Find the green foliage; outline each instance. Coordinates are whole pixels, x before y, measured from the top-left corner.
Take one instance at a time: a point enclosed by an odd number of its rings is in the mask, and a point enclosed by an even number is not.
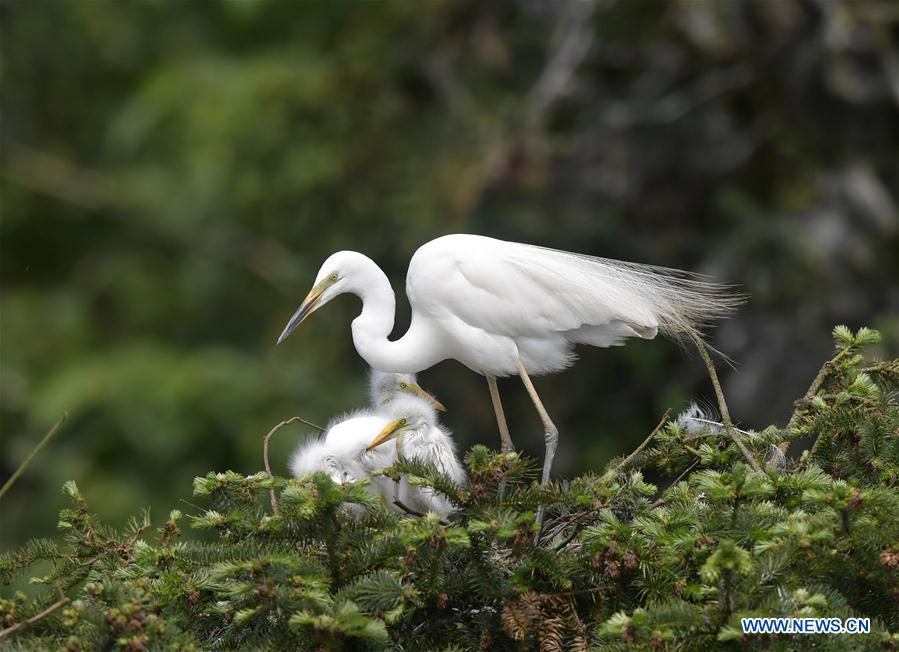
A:
[[[754,426],[782,420],[830,344],[825,330],[838,321],[881,327],[884,358],[899,352],[899,319],[894,290],[899,273],[895,40],[899,17],[890,0],[502,0],[303,0],[8,0],[0,3],[0,280],[0,481],[5,480],[63,411],[70,420],[3,501],[0,548],[19,547],[30,536],[51,536],[54,523],[37,504],[59,511],[58,485],[74,478],[108,521],[120,527],[138,504],[166,514],[194,477],[210,469],[255,472],[259,437],[285,416],[300,415],[317,423],[364,402],[365,371],[347,331],[358,305],[348,297],[330,303],[277,350],[273,342],[329,254],[340,249],[362,250],[382,266],[400,295],[409,258],[420,243],[451,231],[475,233],[596,255],[699,271],[751,294],[751,301],[715,337],[714,345],[740,361],[739,374],[721,369],[732,411]],[[659,340],[585,353],[581,364],[538,383],[547,408],[565,427],[555,468],[566,478],[585,473],[634,448],[664,409],[708,391],[694,358]],[[462,451],[488,439],[494,420],[483,382],[458,364],[425,373],[421,382],[447,403]],[[542,450],[528,394],[499,381],[508,417],[519,448],[533,458]],[[281,465],[303,430],[273,439],[272,461]],[[408,305],[398,297],[397,335],[408,319]]]
[[[194,498],[209,503],[188,518],[197,536],[186,536],[178,525],[185,517],[177,509],[152,535],[146,514],[118,533],[100,523],[73,482],[62,488],[72,505],[60,514],[61,541],[35,540],[0,558],[3,583],[50,562],[50,571],[31,580],[51,588],[33,600],[19,594],[0,602],[0,626],[9,628],[41,612],[64,592],[67,604],[7,637],[9,649],[402,649],[629,649],[652,650],[763,649],[867,650],[895,646],[899,629],[899,409],[894,388],[899,380],[896,361],[868,364],[858,351],[877,339],[874,331],[834,330],[838,350],[824,369],[827,381],[814,398],[797,403],[796,430],[817,438],[814,446],[797,460],[755,473],[726,436],[706,430],[688,435],[674,422],[659,430],[633,470],[620,470],[615,460],[602,475],[587,475],[541,488],[533,480],[533,465],[515,453],[497,453],[478,445],[466,455],[471,484],[459,489],[430,465],[403,459],[381,473],[396,480],[402,476],[447,495],[460,509],[446,521],[432,513],[419,517],[387,511],[365,491],[366,483],[334,484],[324,473],[292,478],[212,472],[194,482]],[[873,633],[859,636],[743,636],[741,616],[869,616]],[[788,440],[792,433],[775,428],[741,435],[751,453],[760,457],[770,445]],[[670,474],[693,469],[661,493],[642,476],[654,467]],[[546,505],[547,521],[542,531],[533,522],[539,504]],[[269,489],[276,489],[278,510],[270,506]]]

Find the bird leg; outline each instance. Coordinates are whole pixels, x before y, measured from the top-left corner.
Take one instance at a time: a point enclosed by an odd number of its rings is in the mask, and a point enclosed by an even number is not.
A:
[[[541,484],[544,485],[548,482],[558,440],[558,430],[550,418],[537,393],[520,359],[516,359],[519,374],[544,424],[545,446],[545,454]],[[538,526],[542,523],[544,509],[542,505],[538,508],[537,519]]]
[[[495,376],[487,375],[486,377],[495,413],[501,441],[501,449],[503,453],[515,451],[515,447],[510,437],[509,431],[499,393]]]
[[[558,430],[550,418],[529,377],[523,365],[519,359],[517,363],[519,374],[539,414],[544,426],[546,453],[544,461],[541,484],[545,484],[548,482],[558,440]]]
[[[503,453],[511,452],[515,450],[509,432],[495,377],[491,375],[486,375],[487,380],[500,434],[501,444],[501,449]],[[504,477],[499,484],[498,489],[498,497],[502,499],[506,486],[506,480]]]

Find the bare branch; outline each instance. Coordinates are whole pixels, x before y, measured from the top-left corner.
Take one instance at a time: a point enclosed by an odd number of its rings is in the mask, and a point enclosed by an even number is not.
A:
[[[399,499],[394,499],[394,505],[395,505],[404,512],[412,516],[422,517],[427,515],[417,510],[415,510],[407,506]],[[445,526],[451,524],[445,519],[440,519],[440,523]]]
[[[649,444],[662,427],[668,420],[670,410],[666,410],[659,423],[642,443],[626,458],[615,467],[615,472],[620,472],[629,466],[636,458]]]
[[[281,422],[277,425],[265,436],[263,446],[263,453],[265,469],[269,478],[273,479],[274,477],[271,471],[269,459],[269,445],[270,439],[275,432],[281,428],[294,422],[299,422],[322,431],[325,429],[298,416],[295,416],[287,420]],[[275,515],[280,515],[280,510],[276,498],[274,487],[270,487],[270,497],[273,511]]]
[[[64,413],[62,417],[57,421],[41,440],[32,450],[23,462],[19,466],[8,480],[4,484],[0,491],[0,500],[5,495],[14,483],[25,470],[32,460],[56,433],[68,417],[68,413]]]
[[[758,472],[762,472],[761,467],[740,439],[733,425],[714,364],[709,355],[706,344],[697,338],[693,338],[698,350],[708,369],[709,375],[714,388],[723,424],[726,431],[737,446],[752,468]]]
[[[674,486],[679,482],[694,468],[699,464],[700,460],[698,458],[686,468],[669,486],[666,490]],[[650,505],[651,509],[661,506],[665,503],[664,497],[660,497]]]
[[[70,602],[70,598],[66,597],[61,588],[57,584],[56,588],[60,598],[43,611],[24,621],[15,624],[1,631],[0,632],[0,640],[1,640],[39,621],[48,616]]]

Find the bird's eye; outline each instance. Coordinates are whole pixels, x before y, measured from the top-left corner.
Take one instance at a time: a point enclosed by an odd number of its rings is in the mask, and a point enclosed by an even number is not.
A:
[[[401,383],[400,386],[400,388],[404,390],[407,389],[407,384],[405,383]]]
[[[406,425],[407,422],[406,419],[402,419],[399,421],[400,425]]]
[[[330,277],[332,281],[334,281],[338,280],[338,275],[337,273],[333,273]]]

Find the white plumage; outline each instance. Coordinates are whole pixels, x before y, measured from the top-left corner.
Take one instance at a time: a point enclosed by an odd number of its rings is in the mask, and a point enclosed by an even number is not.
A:
[[[434,407],[424,398],[407,394],[398,394],[385,412],[390,420],[372,439],[367,446],[370,453],[377,453],[386,447],[388,455],[395,457],[399,456],[432,464],[443,474],[449,477],[457,486],[466,484],[466,473],[457,456],[455,444],[450,431],[440,425]],[[429,488],[410,485],[407,478],[403,477],[399,483],[398,497],[406,507],[423,512],[432,511],[444,516],[454,511],[452,505],[445,497]]]
[[[696,334],[702,325],[727,313],[735,304],[723,287],[702,282],[684,272],[603,259],[471,235],[452,235],[436,239],[420,247],[410,261],[405,288],[414,312],[409,332],[392,346],[375,351],[366,334],[356,338],[357,322],[353,322],[358,351],[377,369],[396,372],[417,372],[428,367],[410,363],[394,353],[407,338],[414,344],[421,340],[418,330],[429,335],[430,351],[423,358],[456,359],[478,373],[495,376],[517,375],[519,358],[528,373],[538,375],[562,370],[573,361],[572,350],[575,343],[604,347],[623,344],[626,337],[654,338],[658,331],[678,337]],[[334,255],[323,268],[337,268],[346,251]]]
[[[574,362],[574,345],[614,346],[631,337],[650,339],[660,332],[678,339],[700,339],[702,326],[729,313],[740,301],[726,287],[702,281],[685,272],[592,257],[473,235],[458,234],[441,237],[420,247],[410,261],[405,288],[412,307],[411,325],[405,335],[394,341],[388,339],[394,325],[395,297],[387,278],[374,262],[360,253],[345,250],[331,255],[321,267],[315,285],[279,337],[279,343],[312,312],[340,294],[353,292],[363,300],[362,312],[351,324],[355,349],[373,368],[388,372],[416,373],[446,359],[454,359],[488,378],[504,449],[512,449],[495,382],[497,376],[520,375],[544,423],[546,450],[542,481],[548,480],[558,434],[528,376],[560,371]]]
[[[696,435],[702,432],[708,432],[712,434],[716,434],[722,431],[724,427],[717,419],[717,415],[713,408],[704,405],[700,406],[695,400],[688,405],[686,409],[679,414],[675,420],[683,431],[690,435]]]
[[[445,411],[444,407],[434,396],[423,389],[418,385],[416,375],[408,373],[389,373],[372,369],[370,373],[369,388],[370,404],[373,409],[380,409],[398,396],[404,394],[412,394],[426,399],[438,410]]]
[[[389,421],[385,416],[380,416],[373,410],[362,409],[334,418],[327,424],[324,435],[319,438],[309,439],[298,446],[290,461],[291,472],[296,477],[319,471],[327,473],[334,481],[339,483],[359,480],[367,477],[372,468],[382,468],[393,463],[393,455],[389,449],[372,452],[364,463],[362,458],[370,441]],[[374,482],[375,490],[381,493],[377,488],[378,482]]]
[[[296,477],[320,471],[328,474],[334,482],[342,483],[370,479],[370,491],[381,499],[386,506],[398,510],[394,503],[397,498],[405,505],[420,511],[434,511],[442,515],[450,513],[452,507],[446,499],[426,488],[411,487],[404,478],[398,485],[388,478],[373,476],[373,472],[394,464],[397,456],[396,440],[391,438],[368,451],[369,445],[392,424],[397,424],[390,435],[401,434],[403,443],[408,439],[410,449],[404,452],[405,456],[431,462],[460,485],[465,482],[465,472],[455,454],[455,447],[450,433],[439,425],[433,397],[425,393],[417,386],[414,376],[373,373],[370,380],[371,397],[378,407],[354,411],[331,420],[328,424],[322,437],[305,441],[298,446],[290,461],[291,472]],[[414,450],[419,442],[426,442],[428,450],[423,453]]]

